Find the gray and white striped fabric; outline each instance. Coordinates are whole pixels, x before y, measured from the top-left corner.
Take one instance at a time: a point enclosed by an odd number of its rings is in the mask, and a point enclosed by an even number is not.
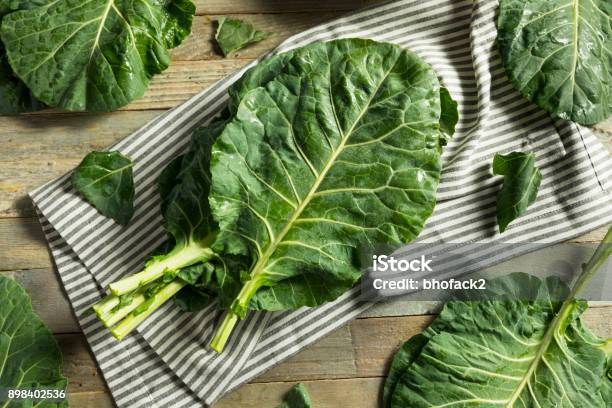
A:
[[[496,0],[402,0],[374,7],[308,30],[285,41],[275,52],[280,52],[318,40],[346,37],[363,37],[392,42],[413,50],[430,63],[460,105],[461,120],[455,137],[444,150],[445,170],[439,193],[439,203],[421,238],[428,242],[531,242],[552,243],[562,241],[612,221],[610,186],[612,163],[606,150],[587,129],[553,118],[521,97],[507,80],[494,43]],[[148,254],[164,241],[155,182],[160,171],[173,158],[187,148],[192,130],[210,120],[227,103],[226,88],[241,75],[244,69],[206,89],[182,105],[166,113],[111,148],[131,156],[135,161],[136,213],[131,224],[124,228],[105,218],[75,194],[70,185],[70,173],[31,192],[62,282],[118,407],[189,407],[211,404],[225,393],[258,375],[352,319],[372,305],[361,301],[356,287],[334,302],[315,308],[279,313],[253,313],[240,323],[224,353],[219,355],[206,348],[219,314],[214,305],[197,314],[182,314],[171,302],[156,312],[134,335],[120,343],[112,339],[88,308],[103,296],[103,288],[116,279],[139,270]],[[495,196],[500,181],[490,175],[490,164],[494,152],[534,151],[544,177],[537,202],[499,238],[495,224]]]

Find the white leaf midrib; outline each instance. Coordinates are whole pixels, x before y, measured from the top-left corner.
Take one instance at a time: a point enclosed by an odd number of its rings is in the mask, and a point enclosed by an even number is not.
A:
[[[331,155],[325,166],[316,178],[311,188],[291,217],[280,232],[270,244],[254,266],[251,275],[251,279],[253,279],[265,270],[269,259],[273,254],[286,235],[291,229],[302,213],[309,204],[318,189],[338,157],[342,152],[353,130],[361,120],[370,107],[380,88],[387,79],[399,59],[399,54],[389,69],[384,74],[381,80],[373,91],[369,99],[349,130],[345,133],[340,126],[339,122],[337,122],[338,130],[342,138],[338,147]],[[330,97],[331,103],[334,108],[334,115],[337,121],[332,95],[330,89]]]

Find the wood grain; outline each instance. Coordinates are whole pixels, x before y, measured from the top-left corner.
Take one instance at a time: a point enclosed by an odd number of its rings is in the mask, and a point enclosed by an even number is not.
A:
[[[389,361],[393,354],[404,341],[423,330],[434,316],[406,316],[406,317],[358,319],[335,331],[320,341],[308,347],[250,383],[231,393],[219,402],[213,408],[245,407],[257,400],[257,406],[272,407],[277,404],[293,382],[305,382],[310,391],[316,407],[375,407],[379,392],[379,388],[388,369]],[[101,404],[108,404],[105,395],[106,387],[89,352],[84,336],[78,334],[57,336],[64,355],[64,373],[70,380],[69,392],[76,402],[89,401],[87,395],[95,395]],[[608,323],[612,318],[612,307],[589,308],[583,316],[586,325],[600,336],[612,337],[612,329]],[[96,407],[109,405],[91,405]]]
[[[383,378],[356,378],[354,379],[309,381],[304,382],[309,391],[313,405],[318,408],[370,408],[377,407]],[[280,383],[246,384],[219,401],[211,408],[271,408],[276,406],[281,402],[283,397],[294,384],[281,382]],[[73,392],[69,394],[69,403],[72,408],[113,408],[112,400],[108,392],[102,391],[94,392]]]
[[[358,9],[362,7],[384,2],[389,0],[335,0],[331,1],[313,0],[194,0],[197,14],[246,14],[269,13],[273,14],[289,12],[310,12],[333,11],[349,11]]]
[[[330,334],[257,378],[252,382],[261,383],[284,381],[286,382],[322,379],[334,379],[358,377],[380,377],[386,375],[388,361],[402,343],[414,335],[420,333],[436,316],[400,316],[402,317],[357,319]],[[101,383],[98,374],[94,372],[95,366],[84,337],[80,334],[62,334],[57,337],[65,357],[65,374],[69,377],[79,378],[78,387],[88,390],[98,389]],[[612,329],[608,324],[612,316],[612,306],[597,308],[589,308],[583,315],[584,323],[601,337],[612,337]]]
[[[94,392],[70,392],[68,396],[69,406],[75,408],[113,408],[114,404],[108,391],[98,391]]]
[[[53,333],[59,334],[80,332],[80,328],[70,306],[67,298],[57,276],[55,271],[51,268],[42,269],[26,270],[4,272],[0,272],[1,275],[10,277],[21,284],[31,297],[33,309],[42,319]]]
[[[380,388],[383,382],[383,378],[353,378],[351,379],[308,381],[303,381],[310,394],[313,407],[322,408],[373,408],[379,406]],[[274,407],[280,403],[284,395],[294,384],[280,383],[254,384],[246,384],[219,401],[213,408]]]
[[[88,346],[85,336],[81,334],[64,334],[60,335],[55,335],[64,358],[63,373],[69,380],[68,393],[81,392],[103,391],[107,389],[106,384],[97,366]]]
[[[39,223],[35,218],[9,218],[5,219],[0,219],[0,271],[6,271],[45,268],[52,268],[52,263],[46,242]]]
[[[0,117],[0,155],[2,159],[0,183],[0,218],[34,216],[34,211],[27,193],[35,188],[64,174],[76,166],[88,152],[107,148],[143,126],[162,112],[158,111],[145,111],[143,112],[119,112],[104,114],[42,114],[12,117]]]
[[[257,14],[246,16],[235,16],[251,23],[257,28],[271,33],[270,37],[263,41],[249,46],[232,54],[232,59],[254,59],[260,57],[270,50],[276,47],[287,38],[314,26],[331,20],[343,14],[342,12],[320,12],[314,13],[266,14]],[[216,21],[222,16],[218,15],[195,16],[192,27],[192,34],[178,47],[171,51],[173,63],[180,61],[221,60],[225,59],[218,49],[214,40],[216,29]]]

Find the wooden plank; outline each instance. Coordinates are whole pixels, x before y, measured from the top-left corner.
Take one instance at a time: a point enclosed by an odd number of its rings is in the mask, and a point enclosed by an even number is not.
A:
[[[153,78],[149,88],[142,98],[120,109],[123,110],[162,109],[167,109],[175,106],[217,81],[234,72],[248,63],[253,58],[237,59],[233,57],[219,60],[181,61],[174,61],[167,70]],[[598,127],[609,132],[610,128],[606,123]],[[268,50],[261,49],[263,53]]]
[[[27,193],[42,184],[62,175],[76,166],[86,154],[93,150],[102,150],[117,142],[143,126],[162,112],[156,111],[144,112],[119,112],[104,114],[43,114],[8,117],[0,117],[0,155],[2,159],[2,176],[0,180],[0,218],[13,217],[34,216],[34,210]],[[0,261],[1,268],[7,266]]]
[[[50,268],[45,269],[25,270],[0,273],[14,279],[22,285],[31,297],[34,311],[38,314],[53,333],[76,333],[81,331],[67,298],[60,284],[56,272]]]
[[[54,269],[50,267],[37,269],[1,272],[13,278],[22,284],[31,297],[34,309],[54,333],[73,333],[80,332],[80,329]],[[386,317],[412,315],[413,316],[437,313],[442,305],[438,302],[398,300],[378,304],[363,314],[362,318],[375,317]],[[329,361],[334,361],[338,369],[342,369],[348,373],[353,371],[352,354],[333,345],[350,335],[348,328],[344,328],[336,334],[339,337],[327,338],[321,344],[322,350],[331,350],[328,354]],[[315,357],[307,353],[295,361],[295,366],[290,370],[305,371],[315,361]],[[590,308],[612,306],[612,302],[590,302]],[[278,372],[274,375],[285,375]]]
[[[434,316],[412,316],[406,317],[357,319],[344,328],[339,329],[256,379],[250,384],[243,386],[220,401],[214,408],[251,406],[256,403],[260,406],[274,406],[290,386],[287,382],[306,382],[317,407],[370,407],[375,406],[379,386],[388,369],[388,364],[395,350],[407,339],[423,330]],[[69,391],[77,404],[87,400],[85,394],[97,395],[104,403],[105,384],[98,371],[82,335],[62,335],[57,337],[64,354],[64,372],[71,382]],[[609,324],[612,319],[612,307],[587,310],[583,316],[586,325],[601,337],[612,337],[612,328]],[[352,399],[355,393],[361,394],[356,399]],[[350,405],[341,405],[341,400]]]
[[[594,129],[605,134],[601,135],[600,139],[605,138],[609,143],[612,139],[612,117],[600,123],[593,126]]]
[[[43,234],[39,222],[34,218],[9,218],[7,219],[0,219],[0,271],[4,271],[45,268],[50,268],[52,264],[46,241]]]
[[[352,345],[355,355],[356,372],[358,377],[366,377],[385,376],[391,359],[396,350],[408,339],[421,332],[428,326],[435,316],[412,316],[408,317],[373,318],[363,319],[358,319],[349,326],[351,330]]]
[[[379,405],[378,399],[383,379],[379,378],[357,378],[359,379],[308,381],[304,382],[309,391],[313,405],[318,408],[336,408],[340,407],[361,408],[371,408]],[[281,403],[283,397],[294,384],[281,382],[282,383],[248,384],[243,386],[226,396],[211,408],[217,408],[274,407]],[[94,392],[81,392],[69,394],[69,403],[72,408],[113,408],[112,400],[108,392],[102,391]]]
[[[249,46],[231,55],[232,59],[254,59],[277,47],[282,41],[291,36],[314,26],[334,19],[343,14],[336,12],[320,12],[315,13],[265,14],[259,14],[244,16],[236,16],[254,24],[260,30],[270,32],[271,36],[262,42]],[[195,16],[192,28],[192,34],[178,47],[171,51],[173,63],[180,61],[215,60],[224,60],[222,53],[218,50],[214,38],[216,30],[216,21],[222,16],[218,15],[208,15],[206,16]]]
[[[218,81],[233,73],[248,64],[249,59],[228,59],[219,60],[187,61],[175,61],[167,70],[153,78],[143,98],[136,101],[120,110],[130,110],[168,109],[178,105]]]
[[[595,308],[588,308],[582,316],[583,323],[597,335],[603,338],[612,339],[612,307],[608,306],[607,307]]]
[[[62,372],[69,380],[68,393],[82,392],[103,391],[107,389],[105,382],[89,349],[85,336],[81,334],[66,334],[55,336],[63,355],[64,363]]]
[[[247,14],[270,13],[301,12],[342,11],[349,11],[358,9],[362,7],[384,2],[389,0],[337,0],[331,1],[309,0],[194,0],[197,14]]]
[[[68,398],[69,406],[73,408],[115,408],[111,397],[108,391],[97,391],[95,392],[81,392],[69,393]]]
[[[301,381],[323,379],[327,380],[360,377],[378,377],[385,376],[390,358],[401,344],[412,336],[421,332],[433,320],[434,316],[403,316],[399,317],[356,319],[344,327],[339,329],[253,380],[256,384],[283,381]],[[57,336],[65,361],[64,374],[74,382],[75,389],[90,391],[99,390],[104,384],[98,372],[83,335],[79,334],[65,334]],[[612,307],[589,308],[583,315],[584,323],[597,334],[603,337],[612,337],[612,327],[608,324],[612,319]]]
[[[54,333],[68,333],[80,331],[78,325],[74,318],[70,307],[61,287],[56,273],[52,267],[44,268],[3,272],[21,283],[31,295],[34,308],[41,316]],[[366,312],[362,317],[383,317],[407,315],[419,315],[437,313],[441,306],[440,302],[428,301],[411,301],[407,299],[400,299],[377,304]],[[545,258],[551,257],[558,262],[577,262],[588,255],[588,251],[592,251],[607,229],[605,227],[574,240],[578,243],[567,247],[562,244],[544,249]],[[543,251],[536,253],[527,254],[505,262],[492,268],[498,274],[521,270],[528,272],[535,272],[540,264],[539,269],[544,270],[548,269],[549,262],[540,260]],[[338,353],[329,357],[338,359],[337,364],[346,364],[347,369],[351,368],[345,355]],[[612,305],[608,302],[591,302],[591,307],[600,307]],[[37,258],[30,255],[34,250],[24,250],[28,245],[19,245],[27,256],[31,258]],[[303,364],[311,364],[306,355]],[[4,254],[14,254],[12,250],[7,250]],[[36,229],[36,223],[34,219],[32,228]],[[576,256],[578,260],[571,259]]]
[[[340,328],[309,347],[306,348],[283,363],[276,366],[254,380],[256,382],[291,381],[297,380],[343,378],[348,378],[359,376],[355,350],[352,346],[354,337],[353,326],[361,327],[356,320]]]
[[[379,398],[381,386],[383,382],[383,378],[355,378],[351,379],[308,381],[304,381],[310,395],[313,407],[322,408],[370,408],[379,406]],[[246,384],[223,398],[211,408],[274,407],[281,403],[284,396],[294,384],[282,383],[252,384]]]
[[[567,242],[584,243],[598,243],[602,241],[610,226],[602,226],[579,237],[570,240]]]
[[[8,272],[25,287],[32,298],[33,307],[53,333],[75,333],[80,332],[80,328],[63,291],[53,270],[36,270],[34,271],[24,271]],[[420,302],[416,305],[401,301],[380,303],[365,313],[361,318],[380,317],[389,317],[407,315],[416,316],[438,312],[443,305],[439,302]],[[348,373],[355,369],[347,349],[334,348],[334,344],[349,335],[348,328],[339,329],[338,338],[334,337],[325,338],[321,344],[322,349],[329,350],[329,361],[334,361],[337,369],[342,369]],[[288,371],[306,371],[311,364],[316,364],[316,355],[305,353],[297,358],[293,367]],[[591,308],[603,308],[612,306],[612,301],[594,301],[589,303]],[[270,372],[269,374],[282,376],[286,374]],[[39,275],[33,280],[31,274]],[[317,354],[323,351],[318,349]]]
[[[32,269],[49,268],[53,267],[51,261],[43,234],[37,219],[33,218],[6,218],[0,220],[0,270],[6,271]],[[575,243],[593,243],[600,242],[608,228],[602,227],[569,241]]]

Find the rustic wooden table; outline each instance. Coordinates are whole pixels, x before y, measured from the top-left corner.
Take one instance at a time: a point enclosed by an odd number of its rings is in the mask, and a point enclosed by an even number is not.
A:
[[[111,407],[113,403],[59,284],[31,203],[25,194],[35,187],[70,170],[91,150],[102,149],[123,138],[165,110],[182,102],[208,85],[234,71],[273,47],[290,35],[377,0],[197,0],[197,14],[193,23],[193,33],[182,46],[173,51],[173,63],[168,70],[154,79],[145,97],[117,112],[105,114],[77,114],[61,112],[47,112],[0,119],[0,273],[11,276],[24,285],[32,297],[34,307],[55,334],[64,355],[64,373],[69,379],[69,399],[72,407]],[[422,330],[432,319],[431,315],[393,317],[383,310],[356,320],[303,351],[284,363],[227,396],[215,406],[221,408],[274,407],[294,382],[301,381],[307,384],[316,408],[348,407],[355,408],[373,408],[378,406],[380,386],[384,378],[389,357],[400,343]],[[254,22],[259,28],[276,33],[273,37],[230,58],[223,59],[213,50],[213,22],[220,15],[234,15]],[[585,316],[588,325],[601,335],[612,337],[612,306],[597,306],[589,309]],[[595,129],[611,151],[612,143],[612,119]],[[574,240],[581,242],[597,242],[604,236],[603,228]]]

